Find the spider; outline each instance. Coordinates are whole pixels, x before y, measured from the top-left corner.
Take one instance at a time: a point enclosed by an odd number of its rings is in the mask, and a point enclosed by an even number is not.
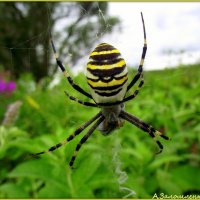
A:
[[[77,145],[69,164],[72,167],[76,158],[76,156],[82,145],[90,137],[94,130],[98,128],[103,135],[108,135],[115,129],[123,126],[124,121],[128,121],[151,136],[157,144],[160,150],[158,153],[162,152],[163,146],[160,141],[155,138],[159,136],[166,140],[170,139],[146,123],[134,116],[126,112],[124,108],[124,103],[135,98],[138,94],[144,83],[143,70],[143,65],[147,49],[146,34],[144,21],[142,12],[141,11],[142,26],[143,24],[144,42],[140,64],[137,73],[128,85],[128,72],[125,61],[118,50],[110,44],[104,43],[99,44],[91,53],[87,65],[87,70],[86,74],[87,82],[90,88],[91,93],[85,92],[80,86],[76,84],[66,70],[57,53],[53,40],[51,35],[51,44],[58,67],[61,69],[71,86],[76,90],[94,101],[94,103],[82,101],[70,95],[65,91],[66,96],[71,100],[75,101],[80,104],[91,107],[97,107],[101,108],[101,111],[85,123],[75,130],[76,131],[63,141],[51,147],[46,151],[44,151],[34,154],[35,156],[53,151],[72,140],[91,124],[94,123],[86,134],[85,134]],[[140,81],[136,90],[132,94],[127,97],[125,97],[127,93],[139,79]]]

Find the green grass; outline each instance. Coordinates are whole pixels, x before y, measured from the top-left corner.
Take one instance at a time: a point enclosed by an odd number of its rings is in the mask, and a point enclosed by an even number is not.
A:
[[[164,151],[156,156],[157,147],[154,141],[147,134],[128,123],[112,134],[106,137],[96,131],[81,149],[75,162],[75,169],[71,170],[67,165],[78,142],[86,131],[68,144],[50,154],[43,155],[38,159],[29,158],[29,154],[44,150],[64,139],[78,127],[98,112],[98,108],[88,108],[70,101],[64,95],[64,90],[81,99],[89,100],[72,90],[63,78],[60,84],[51,89],[47,89],[48,78],[36,85],[29,76],[22,76],[18,81],[17,89],[11,97],[1,96],[0,120],[3,120],[7,105],[19,99],[23,102],[19,115],[15,123],[10,127],[0,126],[0,198],[121,198],[126,196],[133,198],[152,198],[156,192],[158,196],[162,193],[169,195],[200,195],[200,172],[199,168],[200,162],[199,152],[200,130],[200,68],[198,64],[194,66],[182,67],[160,71],[145,72],[145,84],[136,99],[126,103],[126,110],[136,116],[149,123],[154,127],[170,137],[171,141],[160,140],[164,146]],[[74,80],[88,90],[84,75],[80,74]],[[135,72],[129,71],[129,80]],[[136,195],[128,196],[133,191]]]

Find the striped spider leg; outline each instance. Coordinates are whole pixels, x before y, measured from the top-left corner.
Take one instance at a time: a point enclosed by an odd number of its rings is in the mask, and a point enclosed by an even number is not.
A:
[[[143,130],[143,131],[148,133],[154,140],[157,144],[160,150],[156,153],[161,153],[163,149],[163,146],[160,141],[156,139],[156,135],[161,137],[166,140],[170,140],[168,139],[170,138],[164,135],[160,132],[156,130],[151,126],[134,116],[122,110],[119,116],[120,117],[125,120],[131,123],[137,127]]]
[[[74,82],[70,75],[67,71],[62,63],[61,59],[60,59],[56,50],[55,45],[52,38],[51,33],[50,34],[50,39],[54,55],[54,56],[56,60],[57,64],[63,73],[64,75],[67,79],[70,85],[76,90],[82,94],[90,98],[91,100],[92,98],[92,97],[89,93],[84,90],[78,85],[75,83]]]
[[[139,79],[140,77],[141,79],[141,80],[138,85],[137,89],[129,96],[125,98],[124,98],[122,102],[125,102],[130,100],[134,98],[138,95],[139,91],[142,87],[144,83],[143,68],[143,66],[147,50],[147,46],[146,33],[144,20],[142,12],[141,11],[141,15],[143,27],[144,39],[144,43],[141,59],[137,74],[134,77],[130,83],[127,87],[127,92],[132,88]]]
[[[72,167],[76,158],[77,154],[81,147],[83,143],[85,143],[87,140],[98,126],[103,122],[104,118],[104,117],[102,114],[96,123],[91,127],[87,133],[88,134],[85,134],[77,145],[73,155],[71,159],[69,164],[70,166],[71,167]]]
[[[81,146],[89,137],[99,124],[103,121],[104,117],[102,114],[101,110],[98,114],[97,114],[92,118],[86,122],[81,126],[74,131],[74,133],[68,136],[67,139],[64,140],[49,148],[48,150],[40,152],[33,154],[30,155],[34,157],[35,157],[42,154],[49,153],[57,149],[66,144],[72,140],[83,131],[91,124],[95,121],[97,120],[97,122],[91,127],[86,135],[82,138],[80,142],[77,146],[75,152],[72,157],[70,162],[70,166],[72,167],[77,153]]]
[[[98,105],[94,103],[88,102],[87,102],[80,100],[77,98],[68,94],[66,90],[65,92],[66,96],[71,100],[76,102],[82,105],[92,107],[98,107]]]
[[[127,90],[128,92],[130,88],[138,81],[141,76],[142,79],[140,83],[139,82],[139,87],[141,88],[144,82],[143,75],[143,66],[146,54],[147,48],[147,46],[146,33],[144,20],[142,12],[141,13],[142,22],[143,26],[144,40],[144,44],[142,54],[140,63],[137,74],[135,76],[130,83],[127,88]]]

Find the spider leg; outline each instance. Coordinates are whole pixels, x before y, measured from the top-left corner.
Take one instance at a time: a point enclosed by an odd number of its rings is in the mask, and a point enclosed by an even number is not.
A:
[[[75,83],[74,82],[73,80],[67,71],[62,63],[62,62],[57,53],[52,37],[50,32],[50,39],[54,55],[55,58],[58,66],[59,66],[62,71],[64,75],[67,79],[71,86],[76,90],[82,94],[92,99],[92,96],[88,93]]]
[[[66,96],[71,100],[76,102],[82,105],[92,107],[98,107],[98,105],[94,103],[88,102],[83,101],[78,99],[77,98],[70,95],[65,91]]]
[[[89,130],[86,135],[83,136],[83,137],[77,145],[73,155],[71,159],[69,164],[71,168],[72,167],[73,167],[74,162],[78,153],[78,152],[80,149],[83,143],[85,143],[89,137],[90,137],[93,132],[99,125],[104,119],[104,118],[103,114]]]
[[[122,103],[130,100],[134,98],[138,95],[139,91],[142,87],[144,83],[144,78],[142,73],[141,78],[141,80],[139,84],[138,85],[137,89],[132,93],[134,94],[129,95],[131,96],[125,97],[122,101]]]
[[[68,138],[61,142],[51,147],[46,151],[39,152],[34,154],[31,154],[31,156],[36,156],[47,153],[51,152],[59,148],[75,138],[78,135],[93,122],[101,116],[102,116],[101,112],[100,112],[97,114],[92,118],[77,129],[76,129],[74,133],[69,136]]]
[[[160,150],[158,153],[161,153],[163,149],[163,146],[160,141],[156,139],[155,135],[159,136],[166,140],[170,140],[169,139],[168,137],[164,135],[160,132],[156,130],[151,126],[134,116],[124,111],[121,111],[120,116],[120,117],[131,123],[137,127],[148,133],[154,140],[157,144]]]
[[[143,67],[145,56],[146,56],[147,46],[146,34],[145,25],[142,12],[141,13],[142,22],[143,26],[144,38],[144,44],[142,53],[141,58],[140,64],[138,68],[138,72],[137,73],[130,83],[127,88],[127,93],[131,87],[138,81],[141,76],[143,72]],[[140,83],[142,82],[143,82],[143,81],[142,79],[141,82],[140,81],[139,85],[144,83]]]

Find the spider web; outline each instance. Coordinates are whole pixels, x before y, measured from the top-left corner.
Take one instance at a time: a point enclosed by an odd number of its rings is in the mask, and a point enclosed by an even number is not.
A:
[[[31,65],[32,53],[32,49],[38,49],[38,51],[42,53],[42,52],[46,51],[49,56],[52,56],[52,60],[49,64],[48,58],[46,64],[48,66],[54,62],[51,49],[45,49],[38,45],[40,41],[44,41],[49,33],[49,27],[51,24],[50,20],[49,23],[44,25],[44,27],[40,34],[34,36],[20,41],[13,46],[5,46],[4,44],[0,44],[0,48],[8,49],[7,50],[9,54],[10,61],[9,65],[14,66],[13,64],[15,61],[15,54],[16,52],[20,53],[23,57],[27,57],[28,62],[24,67],[27,72],[31,72],[34,66]],[[120,159],[119,153],[121,148],[121,143],[120,139],[115,141],[115,146],[113,149],[113,160],[114,168],[113,170],[117,178],[119,187],[119,191],[125,193],[124,198],[129,198],[135,195],[135,191],[132,189],[124,186],[128,178],[128,174],[122,169],[122,162]],[[104,23],[103,31],[95,30],[94,37],[91,39],[94,44],[92,49],[87,51],[91,51],[97,44],[101,42],[113,41],[117,42],[113,45],[118,48],[119,44],[125,44],[126,37],[122,40],[120,37],[119,39],[117,34],[110,34],[108,37],[106,34],[107,30],[113,26],[108,23],[106,16],[103,12],[98,2],[97,1],[98,10],[96,16],[101,19]],[[140,44],[135,46],[137,46],[134,52],[136,55],[134,66],[138,66],[142,50],[143,40],[143,31],[141,26],[137,28],[138,30],[134,37],[138,40]],[[187,71],[183,71],[175,74],[170,74],[164,77],[157,78],[156,82],[162,81],[167,81],[170,85],[170,79],[177,77],[186,76]],[[86,56],[81,59],[74,68],[70,69],[75,73],[82,71],[88,59],[87,53]],[[61,34],[63,30],[64,24],[68,23],[68,19],[67,21],[65,18],[55,25],[55,33],[57,30]],[[63,63],[70,63],[68,58],[70,58],[72,54],[71,52],[67,52],[66,56],[61,55],[63,59]],[[85,8],[80,6],[82,15],[86,16],[90,16],[90,11],[85,10]],[[145,82],[143,89],[144,91],[152,87],[151,83]],[[54,81],[52,85],[58,84],[59,77],[55,75]],[[141,22],[140,13],[138,11],[138,18],[133,20],[133,25],[135,20]],[[124,26],[122,23],[121,27],[122,33],[124,29],[128,29],[131,27]],[[80,120],[79,122],[71,121],[71,124],[80,124],[84,122]],[[125,49],[122,49],[122,51],[119,49],[122,53],[126,60]],[[80,33],[81,40],[84,40],[84,33]],[[60,46],[60,41],[56,40],[56,46]],[[69,20],[73,21],[73,17],[77,17],[75,13]],[[48,3],[47,5],[47,11],[51,16],[51,13],[48,8]],[[30,86],[30,90],[34,90],[34,86]],[[86,78],[82,77],[82,82],[84,82]],[[151,107],[149,104],[149,110]],[[127,41],[130,43],[132,41]],[[62,73],[59,71],[60,75]],[[131,52],[131,48],[129,51]],[[148,30],[147,33],[148,36]],[[145,70],[145,64],[144,67]]]
[[[27,57],[28,62],[24,66],[27,72],[31,72],[34,66],[31,65],[31,57],[32,59],[31,51],[34,49],[38,49],[41,53],[47,50],[48,55],[52,57],[51,63],[49,63],[47,58],[46,66],[50,66],[54,62],[52,54],[49,53],[53,51],[50,49],[45,49],[38,45],[40,41],[44,41],[49,33],[49,26],[51,26],[51,22],[48,24],[44,25],[44,28],[41,33],[30,38],[25,39],[24,41],[20,41],[13,46],[5,46],[2,44],[0,44],[0,48],[7,49],[10,59],[10,63],[8,63],[13,69],[13,64],[15,61],[15,52],[20,52],[22,56]],[[106,36],[106,30],[113,26],[109,24],[107,19],[100,7],[98,2],[96,2],[99,9],[96,14],[104,23],[104,30],[102,31],[98,30],[94,33],[95,37],[91,39],[94,44],[92,48],[87,52],[90,52],[97,44],[101,42],[114,41],[113,45],[117,47],[121,44],[127,44],[127,40],[119,38],[117,33]],[[133,27],[137,25],[134,21],[140,22],[140,27],[134,30],[137,31],[132,39],[140,41],[136,45],[136,49],[133,50],[133,54],[135,54],[135,62],[131,65],[133,65],[137,68],[140,58],[142,50],[143,39],[142,34],[143,36],[143,31],[141,25],[140,13],[138,12],[138,16],[133,22]],[[85,54],[85,57],[81,58],[78,62],[75,67],[70,67],[72,71],[76,74],[77,72],[85,70],[85,65],[88,58],[88,54]],[[55,27],[55,31],[59,31],[61,35],[62,31],[62,24],[68,23],[70,21],[65,19],[57,23]],[[72,54],[71,52],[67,52],[67,54],[61,55],[64,63],[69,63],[69,66],[71,66],[68,58],[70,58]],[[90,11],[85,10],[84,7],[79,6],[82,11],[82,15],[89,16]],[[121,31],[130,29],[132,28],[122,24],[121,27]],[[126,60],[127,56],[125,52],[124,48],[119,49]],[[162,80],[163,79],[167,80],[171,78],[171,75],[159,78]],[[182,73],[174,75],[172,76],[185,76],[184,71],[182,75]],[[151,58],[146,58],[146,62],[143,69],[146,69],[147,61]],[[84,35],[80,32],[80,38],[84,39]],[[144,88],[150,86],[146,81]],[[60,45],[59,41],[56,41],[56,47]],[[48,8],[48,3],[47,5],[47,11],[51,16],[51,14]],[[148,26],[147,33],[147,40],[148,38],[148,32],[150,29]],[[131,49],[127,51],[132,54],[132,50]],[[128,41],[129,44],[133,42]],[[118,30],[119,34],[122,33]],[[74,14],[74,18],[75,16],[77,14]],[[73,18],[73,16],[70,17]],[[147,54],[148,57],[148,51]]]

